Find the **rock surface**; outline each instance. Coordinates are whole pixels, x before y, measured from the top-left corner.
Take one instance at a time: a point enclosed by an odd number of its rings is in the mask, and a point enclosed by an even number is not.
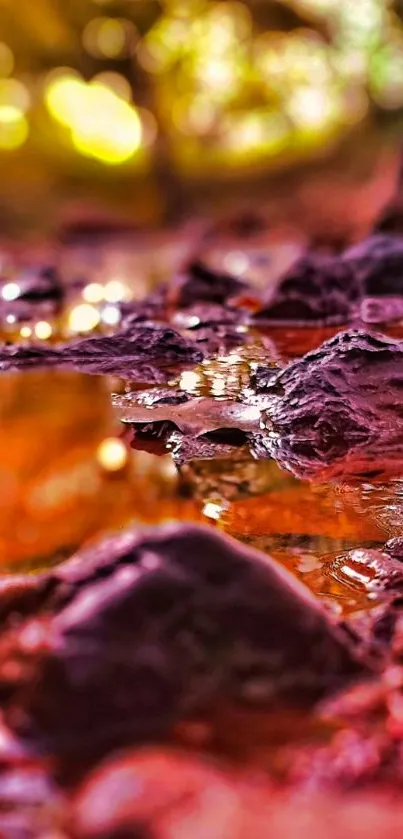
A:
[[[166,382],[178,367],[196,365],[202,361],[204,354],[193,341],[182,337],[178,332],[169,326],[144,323],[140,323],[136,321],[114,335],[89,338],[56,347],[36,346],[4,345],[0,347],[0,371],[21,370],[37,367],[73,367],[81,372],[99,374],[110,374],[152,383]]]
[[[350,331],[339,334],[299,360],[289,364],[282,372],[273,374],[272,368],[258,370],[255,379],[255,390],[271,403],[263,413],[262,431],[254,437],[253,448],[256,456],[269,456],[301,478],[346,477],[374,478],[386,474],[403,474],[403,419],[401,401],[403,386],[403,343],[380,335],[359,331]]]
[[[33,621],[11,622],[8,632],[3,633],[0,651],[0,696],[7,705],[7,722],[42,749],[58,754],[89,755],[132,742],[146,742],[166,735],[176,721],[230,702],[270,708],[278,704],[305,708],[369,671],[356,656],[348,635],[338,627],[303,586],[271,559],[205,527],[170,525],[151,531],[124,533],[80,554],[40,579],[42,605]]]

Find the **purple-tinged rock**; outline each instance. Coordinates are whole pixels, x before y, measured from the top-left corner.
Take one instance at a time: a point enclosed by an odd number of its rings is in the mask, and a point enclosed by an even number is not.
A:
[[[218,400],[208,397],[193,397],[178,389],[167,389],[155,388],[145,391],[140,391],[112,395],[112,403],[116,414],[121,421],[133,427],[133,437],[130,443],[136,449],[149,448],[148,442],[158,443],[158,453],[164,452],[164,447],[171,451],[178,464],[193,458],[213,457],[225,455],[235,447],[246,445],[249,431],[259,429],[260,409],[256,406],[228,400]]]
[[[43,316],[52,315],[59,311],[65,297],[66,290],[56,269],[51,266],[47,267],[37,268],[18,273],[13,277],[2,282],[0,288],[0,318],[5,322],[10,316],[19,322],[31,320]],[[8,294],[9,286],[15,286],[11,300]]]
[[[347,478],[362,477],[372,479],[391,474],[403,474],[403,342],[394,341],[384,336],[358,331],[350,331],[339,334],[302,358],[292,363],[275,376],[269,367],[266,375],[263,367],[258,372],[255,383],[256,391],[264,396],[267,407],[262,415],[261,432],[253,437],[253,450],[256,457],[269,456],[301,478]]]
[[[327,325],[346,323],[350,321],[357,309],[360,293],[360,284],[350,265],[338,257],[330,257],[314,254],[308,254],[295,263],[273,288],[269,290],[265,301],[254,317],[257,322],[269,322],[276,325],[289,325],[306,326],[322,324]]]
[[[185,309],[179,310],[172,318],[172,325],[180,329],[185,329],[197,331],[209,326],[227,326],[231,325],[236,326],[245,323],[247,316],[245,312],[233,306],[222,305],[215,303],[198,303]]]
[[[344,262],[349,263],[362,286],[362,296],[359,312],[360,319],[368,323],[380,323],[398,319],[403,317],[403,236],[377,234],[372,236],[345,252],[344,257]]]
[[[141,300],[136,300],[129,302],[124,302],[119,304],[119,309],[122,315],[122,327],[127,328],[141,321],[145,321],[166,320],[166,299],[167,291],[166,287],[156,289],[156,291]]]
[[[244,342],[246,336],[248,316],[247,312],[235,307],[211,303],[199,303],[186,309],[178,310],[171,319],[172,325],[179,329],[186,329],[198,345],[210,355],[226,352]]]
[[[225,428],[196,436],[187,436],[176,429],[170,430],[165,439],[166,447],[171,453],[175,464],[179,467],[192,461],[226,459],[230,460],[248,457],[250,463],[250,453],[247,447],[249,438],[246,432],[236,428]]]
[[[86,373],[115,375],[152,383],[166,382],[175,370],[200,363],[204,357],[202,352],[195,343],[183,337],[175,330],[168,326],[138,323],[111,336],[93,337],[56,347],[8,345],[0,346],[0,371],[18,370],[42,366],[49,367],[58,367],[69,366]]]
[[[163,738],[177,721],[225,704],[269,708],[277,705],[305,708],[370,671],[356,656],[349,637],[321,607],[310,592],[272,559],[208,528],[185,525],[169,525],[155,529],[125,532],[85,551],[48,573],[54,588],[42,616],[3,633],[0,649],[0,688],[8,724],[38,748],[58,755],[75,754],[82,758],[116,747]]]
[[[177,308],[186,308],[198,303],[210,303],[223,304],[240,295],[249,291],[249,286],[241,280],[229,274],[220,274],[206,267],[200,262],[192,262],[185,272],[175,279],[169,290],[171,300]]]

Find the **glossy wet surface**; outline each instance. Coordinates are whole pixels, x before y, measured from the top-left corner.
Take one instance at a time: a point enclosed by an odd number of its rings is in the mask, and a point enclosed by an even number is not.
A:
[[[328,811],[343,816],[344,797],[333,807],[331,796],[402,790],[403,539],[402,323],[397,317],[372,329],[349,310],[346,323],[283,324],[254,316],[261,303],[258,280],[249,286],[196,265],[183,277],[143,277],[133,260],[118,249],[101,257],[93,250],[62,263],[63,290],[47,276],[19,279],[25,300],[14,299],[15,286],[0,281],[0,329],[0,404],[0,758],[0,822],[7,839],[36,839],[52,829],[60,839],[114,839],[127,834],[146,839],[175,839],[194,832],[202,816],[201,839],[251,835],[266,839],[290,810],[294,817],[283,829],[287,839],[302,816],[301,794],[312,794],[307,808],[320,836]],[[20,814],[26,834],[12,834],[6,822]],[[228,797],[230,823],[221,824],[223,793]],[[140,301],[159,278],[170,283]],[[326,306],[321,275],[313,290]],[[379,818],[385,826],[390,804],[380,806]],[[348,811],[346,836],[356,839]],[[9,790],[15,776],[20,786],[14,799]],[[365,822],[370,821],[368,800],[364,796]],[[242,819],[252,819],[247,834]]]
[[[403,520],[403,482],[396,476],[388,482],[302,482],[270,459],[256,460],[245,445],[230,448],[230,454],[191,457],[177,468],[169,452],[171,444],[156,447],[151,440],[137,440],[135,450],[127,442],[128,421],[133,419],[133,402],[140,385],[123,379],[41,368],[27,372],[5,373],[0,376],[0,439],[1,463],[0,558],[5,572],[42,569],[105,533],[112,533],[128,524],[187,520],[204,522],[274,556],[310,587],[338,616],[371,606],[377,600],[365,572],[344,556],[350,550],[375,547],[400,534]],[[171,379],[168,387],[189,397],[199,434],[214,428],[215,404],[220,418],[225,405],[245,412],[239,401],[259,363],[269,364],[274,370],[318,345],[333,332],[325,329],[267,329],[248,332],[245,342],[182,371]],[[178,423],[184,405],[171,408]],[[153,407],[147,407],[147,417],[154,422]],[[241,424],[237,413],[233,425]]]

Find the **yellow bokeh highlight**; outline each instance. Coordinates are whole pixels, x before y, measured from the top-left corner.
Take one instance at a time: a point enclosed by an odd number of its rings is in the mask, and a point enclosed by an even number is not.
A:
[[[128,460],[128,452],[124,443],[119,438],[106,438],[100,444],[97,451],[97,459],[102,468],[108,471],[119,471],[124,468]]]
[[[100,321],[100,314],[97,308],[87,303],[85,303],[76,305],[70,312],[68,322],[69,330],[73,333],[82,333],[89,332],[96,328]]]
[[[142,143],[142,126],[140,118],[134,106],[125,101],[108,86],[97,80],[87,83],[73,75],[66,74],[50,81],[45,94],[45,101],[52,116],[70,129],[74,146],[83,155],[94,158],[111,165],[124,163],[140,150]]]
[[[46,321],[40,321],[36,323],[34,329],[35,335],[38,339],[42,340],[46,340],[51,337],[52,333],[52,326]]]
[[[93,78],[93,82],[97,82],[105,87],[109,88],[120,98],[127,102],[132,102],[132,91],[130,83],[121,73],[104,71]]]
[[[12,78],[8,79],[0,79],[0,106],[9,106],[17,109],[24,114],[28,109],[30,105],[30,95],[24,84],[16,79]]]
[[[10,150],[17,149],[25,143],[28,137],[29,131],[28,121],[22,112],[17,108],[10,105],[0,105],[0,149],[5,150]]]
[[[82,36],[83,44],[88,53],[96,57],[110,58],[111,59],[122,58],[130,53],[137,34],[133,23],[129,20],[109,17],[97,17],[90,21],[85,28]]]

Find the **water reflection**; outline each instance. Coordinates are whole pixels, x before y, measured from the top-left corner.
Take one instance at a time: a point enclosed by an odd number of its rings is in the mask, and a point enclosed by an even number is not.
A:
[[[144,452],[132,452],[121,439],[121,427],[112,413],[107,379],[70,372],[37,370],[29,373],[1,375],[0,383],[0,560],[3,570],[26,567],[39,568],[69,554],[84,542],[134,522],[150,522],[176,518],[198,518],[198,505],[179,496],[177,474],[169,457],[157,458]]]

